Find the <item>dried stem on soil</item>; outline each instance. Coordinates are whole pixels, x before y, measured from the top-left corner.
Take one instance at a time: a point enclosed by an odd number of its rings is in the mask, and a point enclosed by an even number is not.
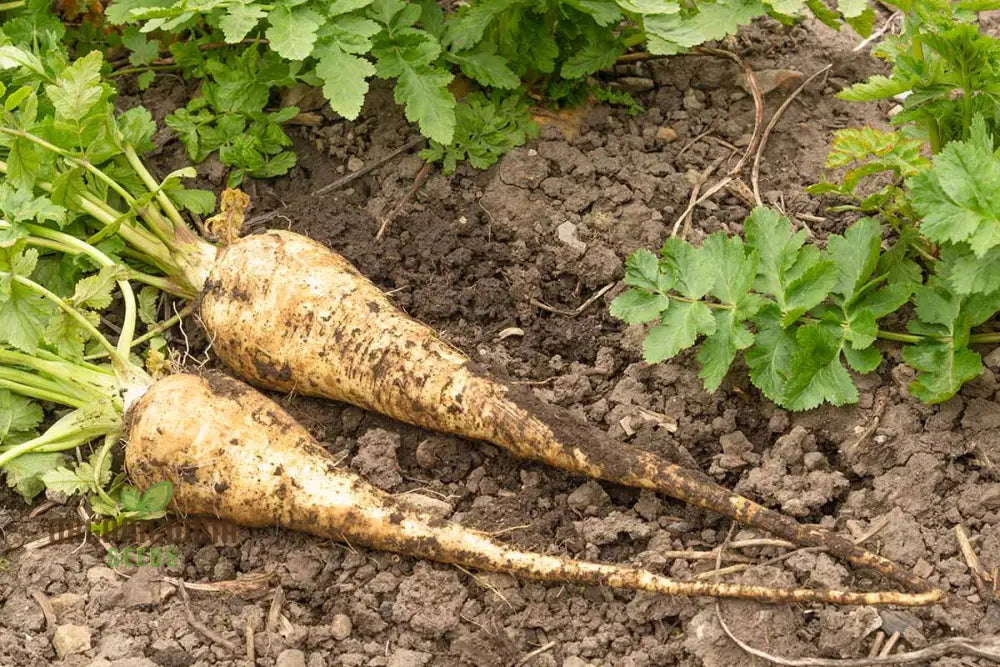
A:
[[[344,176],[308,194],[305,198],[310,198],[322,195],[340,188],[382,166],[398,156],[411,150],[425,141],[424,137],[418,137],[410,141],[378,159],[366,165],[357,171]],[[244,225],[245,229],[251,230],[278,216],[284,210],[291,204],[286,204],[278,208],[250,219]]]
[[[806,86],[818,76],[830,70],[833,65],[828,64],[808,77],[793,91],[786,98],[772,116],[763,132],[760,143],[755,152],[751,172],[751,184],[754,197],[758,206],[764,205],[760,197],[759,180],[759,168],[761,159],[771,132],[785,111]]]
[[[185,610],[186,617],[191,627],[210,641],[226,648],[231,654],[237,654],[237,646],[209,628],[203,623],[197,619],[190,605],[190,598],[185,585],[181,580],[179,587]]]
[[[418,172],[415,177],[412,185],[403,197],[383,218],[379,228],[375,237],[376,242],[381,240],[388,226],[395,218],[406,204],[410,201],[429,176],[432,167],[432,163],[426,163]]]
[[[764,108],[763,99],[754,71],[744,60],[734,53],[726,50],[706,47],[695,47],[691,52],[728,58],[737,63],[743,70],[747,85],[751,92],[755,107],[754,128],[750,141],[744,153],[738,162],[729,170],[725,176],[705,191],[701,196],[694,198],[676,220],[673,226],[674,231],[697,205],[706,200],[727,186],[737,177],[751,155],[755,153],[762,137]]]
[[[736,637],[723,618],[720,604],[716,601],[715,610],[717,619],[725,634],[745,652],[776,664],[788,667],[868,667],[874,665],[883,665],[898,664],[932,660],[947,655],[963,655],[983,658],[995,662],[1000,662],[1000,637],[994,635],[977,638],[956,637],[948,639],[919,650],[875,657],[869,657],[853,659],[806,658],[790,658],[774,655],[753,647]]]

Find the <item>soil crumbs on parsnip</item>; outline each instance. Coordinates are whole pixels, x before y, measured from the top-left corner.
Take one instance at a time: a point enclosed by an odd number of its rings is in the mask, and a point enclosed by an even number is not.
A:
[[[835,516],[859,536],[886,517],[889,521],[867,546],[926,573],[956,597],[950,605],[902,612],[724,602],[723,613],[738,636],[760,648],[785,656],[866,656],[874,624],[901,633],[900,646],[914,649],[945,635],[1000,632],[1000,606],[979,602],[952,528],[963,523],[987,569],[1000,564],[1000,484],[991,465],[1000,464],[999,351],[986,356],[987,372],[944,406],[926,407],[906,395],[907,371],[896,352],[863,385],[857,406],[790,415],[764,402],[737,368],[715,396],[702,391],[693,357],[650,368],[639,362],[639,336],[606,315],[613,289],[577,317],[546,312],[531,300],[570,312],[605,285],[620,280],[628,251],[660,245],[688,201],[692,178],[730,150],[707,137],[678,152],[703,132],[741,147],[752,129],[752,103],[727,61],[690,56],[622,72],[637,93],[649,112],[635,117],[603,107],[592,109],[571,145],[552,129],[487,172],[432,176],[413,204],[392,222],[380,244],[372,241],[383,215],[406,193],[422,163],[414,153],[394,160],[341,190],[315,199],[305,194],[391,151],[413,136],[384,89],[371,97],[362,120],[294,130],[301,162],[290,177],[249,187],[259,213],[289,204],[268,226],[289,227],[332,245],[402,306],[496,374],[524,383],[542,399],[567,406],[615,436],[711,474],[725,484],[806,521]],[[511,666],[537,647],[552,645],[526,663],[534,667],[701,665],[722,667],[757,664],[721,635],[710,601],[673,599],[648,594],[520,582],[498,574],[476,574],[279,531],[239,531],[228,546],[201,537],[180,544],[181,568],[114,572],[105,567],[103,548],[69,542],[31,553],[19,549],[0,556],[0,666],[46,665],[57,658],[55,645],[82,648],[58,664],[78,666],[246,665],[245,628],[253,626],[257,666]],[[536,464],[520,462],[491,446],[436,435],[349,407],[294,398],[283,402],[335,455],[395,493],[408,493],[427,510],[503,536],[517,545],[592,559],[641,564],[684,580],[715,566],[713,560],[672,559],[667,551],[712,549],[725,538],[728,522],[666,498],[588,481]],[[779,35],[772,24],[749,31],[735,46],[757,70],[793,68],[807,75],[832,60],[830,78],[805,90],[773,132],[761,170],[765,202],[782,202],[789,212],[825,216],[821,204],[801,193],[803,186],[818,178],[830,133],[838,127],[879,122],[888,109],[837,102],[832,92],[877,70],[864,52],[851,52],[858,39],[809,24]],[[270,625],[271,596],[249,600],[228,594],[190,592],[195,617],[241,649],[235,658],[191,628],[178,593],[161,600],[155,579],[163,575],[210,583],[273,570],[285,599]],[[744,583],[874,588],[878,582],[814,552],[731,577]],[[13,494],[1,492],[0,520],[6,547],[40,537],[51,520],[72,516],[62,507],[33,520]],[[722,193],[694,211],[690,239],[723,229],[739,231],[748,206]],[[172,82],[140,97],[161,116],[187,94]],[[31,591],[51,599],[59,629],[54,635]],[[842,228],[847,218],[831,217],[827,223],[807,222],[818,236]],[[185,328],[192,356],[207,347],[192,321]],[[765,548],[737,552],[760,562],[783,551]],[[769,114],[790,90],[785,88],[766,95]],[[213,187],[222,187],[222,169],[203,165]],[[161,155],[165,172],[178,145],[172,142]],[[656,137],[661,126],[677,132],[673,143]],[[877,415],[879,426],[862,440]]]

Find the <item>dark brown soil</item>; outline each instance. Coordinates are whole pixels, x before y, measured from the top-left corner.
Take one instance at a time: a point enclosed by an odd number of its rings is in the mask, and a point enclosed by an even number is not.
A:
[[[433,176],[376,243],[381,216],[403,198],[422,162],[414,153],[399,157],[337,191],[313,198],[308,193],[391,151],[415,136],[384,89],[371,96],[362,121],[295,130],[301,163],[289,177],[251,186],[256,215],[281,208],[267,224],[306,233],[344,254],[406,309],[493,372],[529,386],[538,398],[572,408],[613,437],[655,451],[804,521],[822,522],[856,538],[885,521],[866,546],[913,567],[953,594],[948,604],[911,612],[727,603],[721,608],[735,634],[756,647],[785,656],[865,657],[879,632],[899,634],[904,651],[952,635],[1000,632],[1000,607],[980,599],[955,538],[954,526],[963,525],[987,570],[1000,564],[1000,488],[992,462],[1000,460],[999,352],[987,355],[987,372],[944,406],[924,407],[905,392],[910,373],[891,346],[880,372],[859,380],[862,401],[855,407],[787,414],[764,401],[737,367],[715,395],[703,392],[692,356],[651,368],[640,361],[641,330],[624,328],[607,314],[607,304],[620,289],[624,257],[638,247],[659,247],[684,209],[696,176],[721,157],[714,179],[739,157],[722,142],[744,146],[753,127],[753,105],[732,64],[705,56],[642,64],[618,73],[650,91],[638,95],[649,111],[634,117],[606,106],[592,109],[571,144],[552,128],[487,171]],[[596,588],[523,583],[502,575],[479,574],[278,531],[245,531],[181,541],[178,567],[110,570],[101,545],[71,541],[31,552],[17,546],[44,535],[48,521],[73,515],[70,508],[54,508],[36,519],[14,495],[2,493],[0,511],[6,550],[0,561],[0,665],[49,665],[70,639],[86,648],[58,664],[100,667],[214,665],[445,667],[462,665],[547,667],[759,664],[721,634],[711,601],[675,599]],[[727,535],[729,522],[679,503],[516,460],[492,446],[440,436],[344,405],[284,397],[287,407],[324,443],[383,488],[406,494],[430,511],[502,536],[519,546],[579,557],[638,564],[683,580],[714,568],[714,559],[675,559],[671,550],[711,550]],[[761,166],[761,192],[820,235],[843,228],[848,219],[830,215],[802,189],[819,178],[831,130],[885,120],[888,107],[839,103],[832,93],[878,69],[853,36],[810,24],[790,29],[759,25],[731,45],[758,70],[792,68],[808,75],[831,61],[834,69],[808,87],[777,124]],[[753,567],[731,581],[876,590],[886,582],[848,569],[821,553],[799,552],[782,562]],[[261,598],[191,591],[193,616],[238,648],[238,657],[192,628],[177,590],[156,580],[164,575],[204,583],[273,571],[273,588]],[[739,232],[749,206],[724,191],[694,210],[690,239],[720,230]],[[161,114],[184,100],[184,90],[170,82],[141,101]],[[191,322],[186,331],[194,364],[212,355]],[[734,554],[759,563],[786,551],[760,546]],[[34,592],[50,599],[58,628],[48,625]],[[609,283],[616,286],[579,314],[567,316],[595,293]],[[788,95],[788,87],[767,94],[768,114]],[[256,663],[246,659],[246,629],[253,628]],[[202,170],[217,187],[224,173],[209,163]],[[656,138],[661,126],[677,132],[673,143]],[[764,536],[737,529],[733,539]]]

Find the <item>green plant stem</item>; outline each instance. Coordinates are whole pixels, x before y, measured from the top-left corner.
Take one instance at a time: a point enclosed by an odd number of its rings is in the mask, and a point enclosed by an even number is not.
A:
[[[137,321],[137,307],[135,295],[130,282],[126,279],[121,279],[116,282],[121,292],[124,306],[124,315],[120,334],[117,343],[118,352],[127,360],[132,345]],[[25,228],[37,237],[53,240],[86,255],[102,267],[113,267],[117,264],[101,251],[74,236],[33,224],[25,224]]]
[[[105,183],[120,196],[128,205],[130,209],[134,209],[147,219],[151,231],[165,244],[169,245],[170,237],[167,233],[169,226],[166,221],[153,206],[144,206],[140,210],[134,197],[114,179],[109,176],[102,170],[87,160],[78,158],[71,153],[31,133],[15,129],[0,127],[0,133],[28,140],[62,157],[75,166],[88,171]]]
[[[100,331],[75,308],[50,290],[28,278],[8,272],[0,272],[0,276],[8,277],[12,281],[45,298],[73,319],[92,337],[103,347],[107,350],[112,360],[123,365],[129,365],[127,358],[119,354],[117,350]]]
[[[50,451],[52,446],[61,450],[73,449],[98,437],[118,432],[121,427],[121,415],[108,411],[96,411],[91,404],[77,409],[55,422],[44,434],[14,446],[0,453],[0,468],[20,456],[45,447]]]
[[[4,127],[0,127],[0,133],[28,140],[62,157],[75,166],[88,171],[111,188],[118,194],[132,207],[135,203],[134,197],[117,182],[89,161],[75,156],[70,152],[55,145],[29,132]]]
[[[48,401],[72,407],[81,407],[87,403],[76,396],[70,395],[58,388],[39,387],[36,382],[30,384],[19,380],[25,379],[19,374],[15,373],[10,369],[0,369],[0,388],[9,390],[19,394],[40,400]]]
[[[142,335],[136,338],[133,342],[133,346],[136,346],[171,328],[183,319],[192,313],[194,309],[193,305],[189,304],[179,311],[173,316],[160,322],[154,327],[150,329]],[[91,360],[103,358],[108,356],[106,352],[99,352],[84,357],[85,360]]]
[[[142,254],[139,258],[147,263],[155,265],[169,275],[176,273],[170,253],[163,243],[150,233],[131,224],[126,219],[117,232],[125,242]],[[75,202],[81,211],[108,226],[116,223],[120,214],[90,192],[84,192]],[[52,183],[40,181],[36,185],[45,192],[51,193],[53,189]],[[8,166],[4,161],[0,161],[0,173],[7,174]],[[178,295],[193,299],[194,295],[188,291]]]
[[[150,65],[130,67],[115,70],[106,76],[110,79],[130,74],[141,73],[148,71],[172,71],[179,70],[181,66],[174,64],[166,64],[162,65]]]
[[[131,145],[123,142],[125,156],[130,165],[146,186],[156,197],[175,229],[182,228],[192,232],[178,210],[163,189],[152,176]]]
[[[85,365],[63,360],[42,359],[35,355],[31,355],[7,349],[0,349],[0,363],[4,363],[31,369],[38,372],[31,377],[41,379],[37,373],[44,373],[65,383],[72,385],[74,391],[92,392],[96,397],[111,398],[113,393],[113,387],[114,375],[103,370],[97,370],[90,368],[90,364]]]
[[[0,11],[10,10],[22,7],[26,4],[24,0],[16,0],[10,2],[0,3]]]
[[[104,442],[98,452],[93,466],[94,476],[92,480],[98,495],[111,507],[117,507],[116,501],[112,499],[104,489],[100,478],[104,463],[109,455],[111,449],[116,443],[118,439],[114,433],[109,433],[105,435]]]

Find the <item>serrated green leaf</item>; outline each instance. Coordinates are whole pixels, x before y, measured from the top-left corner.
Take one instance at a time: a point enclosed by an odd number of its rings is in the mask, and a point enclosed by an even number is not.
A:
[[[913,292],[915,285],[911,283],[894,282],[882,288],[867,293],[852,306],[856,310],[868,310],[876,320],[881,318],[900,309],[909,299]]]
[[[644,359],[647,363],[657,363],[673,357],[682,350],[693,346],[700,334],[711,334],[715,332],[716,321],[708,307],[702,302],[674,302],[665,313],[660,323],[650,330],[643,343]]]
[[[857,372],[864,374],[872,372],[878,368],[882,360],[882,354],[874,345],[860,350],[856,350],[850,346],[844,346],[842,350],[845,359],[850,367]]]
[[[55,348],[60,355],[72,359],[81,359],[85,352],[85,345],[90,336],[77,320],[61,310],[57,310],[51,315],[44,332],[44,338],[47,343]],[[99,322],[99,318],[96,313],[87,313],[88,319],[96,326]]]
[[[43,164],[44,156],[41,148],[32,142],[22,138],[16,138],[11,141],[9,151],[6,159],[7,165],[7,179],[14,187],[33,188],[38,177],[40,168]]]
[[[494,0],[490,2],[482,2],[470,4],[457,13],[457,15],[446,23],[446,35],[445,40],[452,50],[457,51],[469,50],[481,41],[486,30],[497,17],[510,8],[529,4],[530,0]]]
[[[755,281],[759,260],[758,255],[753,251],[748,252],[740,238],[722,233],[717,233],[709,236],[703,243],[701,256],[696,260],[707,266],[715,276],[710,293],[725,304],[735,305],[744,299]]]
[[[938,243],[950,243],[966,242],[980,259],[987,251],[1000,243],[1000,159],[994,157],[992,139],[988,134],[982,116],[977,116],[973,124],[973,136],[967,141],[950,142],[934,159],[931,168],[910,180],[913,206],[921,216],[920,230],[926,237]]]
[[[122,38],[122,44],[129,50],[129,63],[134,66],[138,66],[149,65],[158,57],[160,49],[160,45],[158,40],[151,40],[134,27],[130,27],[124,31]]]
[[[751,381],[772,401],[779,404],[785,392],[786,377],[790,367],[792,358],[798,346],[793,330],[784,328],[780,323],[781,313],[777,306],[773,305],[764,306],[754,319],[757,330],[753,346],[746,351],[745,358],[750,371]]]
[[[21,455],[4,465],[2,469],[6,476],[7,484],[23,497],[25,502],[29,502],[45,489],[45,485],[42,480],[42,476],[65,464],[63,455],[57,452],[49,453],[30,452]]]
[[[670,14],[658,14],[645,16],[643,23],[647,37],[647,47],[650,53],[658,55],[671,55],[705,42],[720,39],[736,32],[740,26],[748,24],[753,18],[765,14],[767,10],[766,6],[755,0],[721,0],[717,2],[699,4],[696,13],[686,15],[678,13]]]
[[[324,45],[332,44],[339,48],[343,51],[357,55],[366,55],[372,48],[372,38],[384,29],[377,22],[357,15],[345,15],[328,22],[321,27],[318,38],[320,45],[319,52]]]
[[[744,226],[748,245],[759,255],[759,272],[755,287],[761,292],[775,295],[782,305],[787,280],[786,276],[794,266],[806,237],[805,229],[795,232],[786,218],[772,209],[757,206],[751,213]]]
[[[368,87],[367,79],[375,74],[375,67],[367,60],[345,52],[335,46],[323,47],[316,68],[316,73],[324,82],[323,91],[334,111],[349,119],[357,118],[360,113]]]
[[[910,345],[903,348],[903,358],[906,363],[918,371],[916,378],[910,385],[909,389],[911,393],[924,402],[932,404],[946,401],[956,393],[964,383],[974,379],[982,373],[983,368],[980,355],[963,346],[957,350],[948,344],[926,341],[915,345]]]
[[[780,14],[787,16],[794,16],[802,13],[806,9],[806,4],[804,0],[765,0],[767,5]]]
[[[428,138],[443,144],[451,143],[455,129],[455,98],[447,87],[453,78],[452,74],[440,70],[407,68],[398,76],[394,96],[397,102],[403,104],[406,118],[417,123],[422,134]]]
[[[614,0],[566,0],[567,4],[581,12],[586,14],[593,18],[595,23],[601,26],[612,26],[619,22],[623,17],[622,13],[619,9]]]
[[[869,347],[875,342],[878,332],[875,316],[870,310],[860,309],[851,312],[846,322],[843,331],[844,339],[850,343],[850,347],[855,350],[861,350]]]
[[[788,283],[785,293],[782,323],[788,327],[803,314],[820,303],[828,296],[838,280],[838,274],[836,265],[830,261],[823,260],[812,263],[800,276]]]
[[[216,199],[215,195],[212,191],[206,190],[186,188],[177,186],[163,188],[169,197],[179,208],[187,210],[198,215],[209,215],[215,211]]]
[[[132,108],[117,116],[116,120],[118,129],[121,133],[124,142],[132,146],[140,155],[153,149],[152,138],[156,131],[156,124],[150,112],[144,107],[138,106]]]
[[[703,248],[695,248],[687,242],[675,237],[667,240],[662,249],[661,253],[675,281],[674,289],[686,298],[693,299],[702,299],[714,286],[717,279],[715,269]]]
[[[668,275],[661,271],[660,262],[652,252],[646,249],[639,249],[628,256],[625,265],[625,274],[624,283],[629,286],[642,288],[651,291],[660,291],[665,292],[672,287],[673,282]]]
[[[12,393],[3,388],[0,392],[0,443],[5,443],[9,435],[33,430],[43,421],[44,414],[40,405],[32,400]]]
[[[850,18],[859,16],[868,6],[867,0],[838,0],[837,5],[838,9],[845,18]]]
[[[65,467],[60,467],[45,471],[40,477],[45,486],[52,491],[70,496],[86,491],[91,488],[90,478],[84,474],[88,471],[83,468],[89,468],[88,464],[81,464],[75,471]]]
[[[668,309],[670,302],[669,298],[661,294],[654,294],[637,289],[631,289],[624,292],[614,299],[610,306],[610,314],[615,317],[621,319],[629,324],[642,324],[658,318],[663,311]]]
[[[707,336],[701,345],[697,358],[702,367],[698,376],[703,380],[706,391],[715,392],[726,375],[738,351],[749,348],[754,343],[754,336],[741,321],[737,321],[734,311],[729,309],[720,309],[713,312],[716,323],[715,332]]]
[[[104,62],[102,54],[98,51],[93,51],[85,56],[76,60],[57,77],[55,84],[49,84],[45,86],[46,95],[54,106],[57,118],[73,121],[79,121],[87,115],[104,94],[104,89],[101,85],[100,70]]]
[[[797,347],[791,359],[784,393],[779,404],[787,409],[795,411],[812,409],[825,402],[835,405],[841,405],[858,402],[858,391],[840,360],[842,340],[822,324],[811,324],[798,327],[796,334]]]
[[[872,218],[863,218],[849,227],[843,235],[831,235],[828,240],[827,253],[836,265],[837,281],[831,292],[838,294],[846,301],[852,300],[855,294],[870,278],[878,262],[881,239],[881,229],[878,221]]]
[[[15,283],[9,286],[9,295],[5,298],[0,297],[0,342],[6,343],[23,352],[33,354],[42,340],[52,309],[49,303],[22,285]]]
[[[35,197],[33,191],[27,188],[14,188],[6,183],[0,183],[0,217],[11,223],[36,222],[40,223],[53,222],[60,226],[64,226],[69,218],[65,208],[54,203],[49,197],[43,196]]]
[[[507,59],[493,52],[481,51],[459,54],[452,54],[451,58],[459,65],[463,73],[483,86],[505,89],[514,89],[520,85],[520,79],[510,68]]]
[[[847,16],[845,13],[845,22],[859,35],[863,37],[868,37],[872,34],[872,30],[876,17],[874,8],[870,6],[866,6],[857,16]],[[852,3],[856,0],[851,0]]]
[[[322,18],[318,13],[307,7],[301,6],[291,10],[285,9],[277,9],[269,14],[269,26],[265,33],[266,38],[270,41],[270,47],[279,55],[290,60],[303,60],[311,55],[316,39],[318,30],[322,22]]]
[[[255,4],[234,3],[227,6],[227,12],[219,21],[219,26],[223,33],[226,42],[232,44],[243,40],[259,23],[260,19],[267,15],[267,11]]]
[[[577,50],[564,61],[560,72],[563,77],[568,79],[581,78],[612,67],[625,50],[625,46],[608,35],[608,39],[589,41],[581,48]]]
[[[874,75],[865,81],[854,84],[842,90],[836,94],[836,98],[848,101],[875,101],[890,98],[910,90],[912,83],[901,79],[890,78],[883,75]]]
[[[158,323],[159,298],[160,292],[156,288],[147,285],[140,290],[137,296],[138,314],[141,322],[148,326],[153,326]]]
[[[981,257],[977,257],[974,252],[964,244],[957,246],[948,244],[942,247],[939,273],[946,277],[957,294],[965,295],[991,292],[1000,288],[1000,247],[991,248]]]
[[[98,310],[103,310],[109,307],[112,301],[112,292],[116,286],[116,281],[123,278],[125,274],[123,268],[117,265],[102,266],[98,273],[81,279],[77,284],[73,295],[69,300],[70,305],[81,306]]]

